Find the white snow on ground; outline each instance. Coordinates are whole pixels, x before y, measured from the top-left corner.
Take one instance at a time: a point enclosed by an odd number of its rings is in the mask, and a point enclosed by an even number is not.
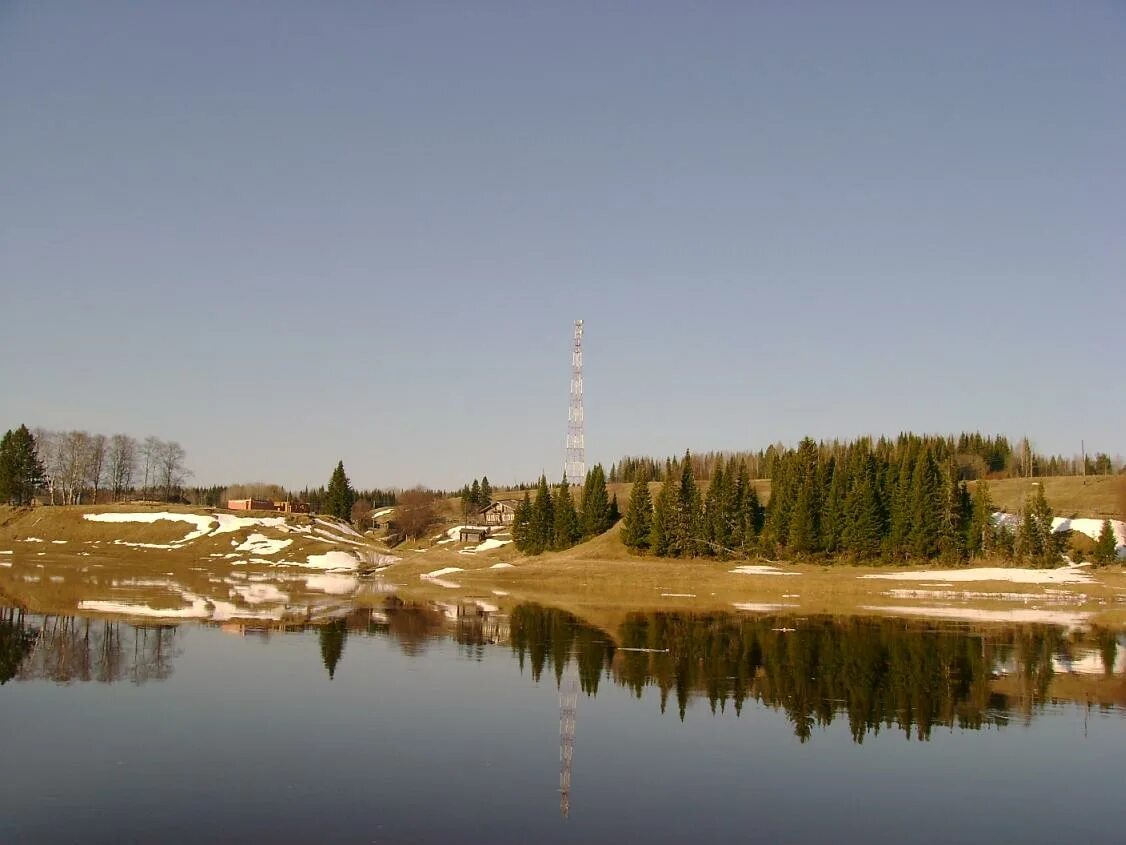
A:
[[[359,588],[359,580],[354,576],[345,574],[327,573],[326,574],[306,576],[305,582],[308,589],[322,592],[332,595],[344,595],[354,593]]]
[[[238,595],[249,604],[260,604],[268,602],[285,602],[289,600],[288,594],[281,592],[275,585],[266,583],[255,583],[243,585],[236,585],[230,589],[230,596]]]
[[[950,582],[998,581],[1029,584],[1079,584],[1098,583],[1084,566],[1065,566],[1053,569],[1042,569],[986,567],[957,570],[931,570],[866,574],[857,577],[863,579],[906,580],[929,580],[940,579]]]
[[[696,594],[680,593],[660,593],[661,597],[696,597]]]
[[[54,544],[67,544],[68,540],[52,540],[51,542]]]
[[[380,509],[372,513],[370,517],[377,519],[387,515],[395,509],[392,507],[388,507],[386,508]]]
[[[512,542],[511,540],[500,540],[493,538],[489,538],[472,548],[460,550],[459,554],[474,554],[500,548]]]
[[[447,589],[455,589],[460,588],[460,584],[445,580],[440,576],[465,571],[457,567],[446,567],[431,572],[420,575],[420,579],[425,580]]]
[[[240,545],[236,547],[236,551],[242,551],[257,554],[273,555],[281,551],[294,543],[292,539],[272,539],[260,533],[253,533]]]
[[[912,615],[934,618],[989,622],[1034,623],[1053,624],[1075,628],[1084,626],[1092,614],[1087,612],[1027,609],[1003,610],[988,610],[960,607],[879,606],[865,605],[860,609],[897,615]]]
[[[1096,518],[1074,518],[1054,517],[1052,523],[1052,532],[1075,531],[1083,534],[1094,540],[1098,538],[1102,528],[1104,520]],[[1117,556],[1126,560],[1126,522],[1119,520],[1110,520],[1116,539]],[[1014,531],[1019,529],[1020,519],[1018,515],[1002,512],[995,512],[992,519],[996,525],[1003,525]]]
[[[489,567],[490,569],[494,569],[515,568],[513,564],[501,562],[494,564]]]
[[[771,575],[794,576],[800,575],[802,573],[784,571],[776,567],[767,565],[742,565],[729,571],[736,574],[755,575]]]
[[[350,526],[342,522],[331,521],[319,518],[315,518],[316,523],[338,532],[358,538],[362,538],[362,535],[357,532]]]
[[[1062,604],[1081,604],[1086,598],[1086,594],[1074,594],[1056,591],[1040,593],[998,592],[974,591],[911,589],[891,589],[881,594],[889,597],[941,601],[957,600],[962,601],[986,600],[1030,602]]]
[[[35,537],[28,537],[21,542],[30,543],[40,543],[45,542],[43,539]]]
[[[209,532],[216,521],[216,517],[192,514],[184,514],[165,512],[154,512],[152,513],[119,513],[85,514],[84,519],[94,522],[115,523],[146,523],[150,524],[160,521],[183,522],[195,525],[196,529],[183,537],[176,543],[181,544],[190,542],[205,535]]]
[[[282,561],[279,565],[293,566],[316,569],[332,570],[336,569],[347,570],[353,570],[358,567],[359,561],[352,553],[334,550],[320,555],[310,555],[304,563],[291,561]]]
[[[14,564],[10,561],[0,561],[0,567],[4,567],[11,568]]]
[[[366,547],[366,543],[340,536],[324,529],[314,529],[315,539],[322,539],[333,542],[341,543],[345,543],[357,546]]]
[[[230,514],[215,513],[211,518],[219,523],[219,527],[212,534],[217,535],[234,532],[244,528],[261,527],[269,527],[276,528],[286,533],[307,533],[308,528],[289,524],[284,517],[241,517]]]
[[[790,603],[733,603],[732,606],[741,611],[754,612],[769,612],[787,608],[798,607],[798,604]]]
[[[385,567],[397,562],[401,561],[401,558],[393,555],[370,551],[356,553],[362,562],[376,566]]]
[[[6,554],[10,555],[13,554],[13,550],[0,550],[0,554]]]

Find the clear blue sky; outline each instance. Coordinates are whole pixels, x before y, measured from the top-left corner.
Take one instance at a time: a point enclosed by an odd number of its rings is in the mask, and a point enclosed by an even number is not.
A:
[[[527,3],[47,2],[0,0],[0,423],[157,435],[182,442],[199,483],[257,479],[322,484],[340,457],[357,485],[456,485],[485,471],[495,483],[561,473],[572,319],[586,319],[588,459],[609,462],[622,454],[741,448],[836,435],[977,429],[1030,436],[1041,450],[1125,452],[1126,386],[1126,2]]]

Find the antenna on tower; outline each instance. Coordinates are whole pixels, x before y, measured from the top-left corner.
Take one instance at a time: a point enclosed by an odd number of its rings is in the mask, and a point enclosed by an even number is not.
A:
[[[570,401],[564,470],[565,479],[569,485],[583,485],[586,475],[583,398],[583,354],[582,350],[583,322],[581,319],[574,322],[570,391]]]

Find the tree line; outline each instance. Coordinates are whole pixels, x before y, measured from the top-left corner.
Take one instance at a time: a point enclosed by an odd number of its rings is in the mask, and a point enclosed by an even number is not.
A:
[[[33,432],[23,425],[4,434],[0,447],[0,500],[26,506],[38,497],[44,504],[77,504],[118,501],[138,496],[173,501],[181,500],[183,483],[190,473],[185,464],[186,452],[179,443],[150,436],[142,440],[124,434],[104,435],[75,430],[59,432],[39,428]]]
[[[516,548],[523,553],[535,555],[548,550],[561,550],[569,548],[584,540],[604,533],[620,519],[617,498],[609,496],[604,468],[599,464],[587,472],[578,504],[574,501],[570,486],[565,480],[553,489],[542,474],[537,486],[534,500],[526,490],[523,499],[517,507],[513,525],[513,538]]]
[[[953,563],[981,556],[999,556],[1045,566],[1057,564],[1066,546],[1067,534],[1052,532],[1053,513],[1039,484],[1028,499],[1016,529],[995,521],[988,483],[980,481],[971,497],[949,440],[907,434],[894,441],[862,438],[848,443],[818,444],[806,437],[796,449],[783,451],[773,463],[769,506],[761,507],[745,460],[717,461],[705,493],[697,485],[691,454],[668,467],[654,503],[644,467],[634,483],[622,528],[623,543],[635,553],[672,557],[779,555],[800,558],[900,561],[942,559]],[[1114,538],[1108,521],[1097,545],[1099,562],[1107,562],[1107,545]]]
[[[957,436],[925,436],[933,446],[956,465],[961,479],[966,480],[1049,476],[1108,475],[1123,471],[1123,461],[1100,451],[1093,456],[1070,456],[1038,454],[1027,437],[1014,444],[1004,435],[989,436],[978,432],[964,432]],[[715,467],[745,462],[752,478],[772,477],[788,448],[780,443],[759,451],[711,452],[691,454],[693,475],[699,481],[710,480]],[[673,457],[662,459],[645,456],[625,456],[611,466],[608,476],[609,483],[633,483],[643,472],[650,481],[662,481],[675,476],[674,464],[679,471],[679,462]],[[905,432],[894,440],[882,436],[872,446],[877,453],[898,446],[917,436]],[[838,454],[849,447],[846,441],[833,440],[819,443],[819,449],[827,455]]]

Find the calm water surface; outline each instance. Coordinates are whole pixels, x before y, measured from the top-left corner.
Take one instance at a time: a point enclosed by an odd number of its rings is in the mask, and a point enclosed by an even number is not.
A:
[[[383,609],[359,610],[324,627],[287,631],[189,625],[141,627],[98,619],[29,616],[6,610],[0,618],[0,738],[8,766],[0,800],[0,842],[207,841],[430,842],[1006,842],[1121,842],[1126,823],[1121,797],[1126,751],[1124,650],[1112,633],[1042,627],[972,628],[884,620],[634,614],[608,634],[559,611],[523,604],[504,614],[467,607],[407,606],[390,597]],[[561,793],[561,704],[564,723],[575,717],[570,789]]]

